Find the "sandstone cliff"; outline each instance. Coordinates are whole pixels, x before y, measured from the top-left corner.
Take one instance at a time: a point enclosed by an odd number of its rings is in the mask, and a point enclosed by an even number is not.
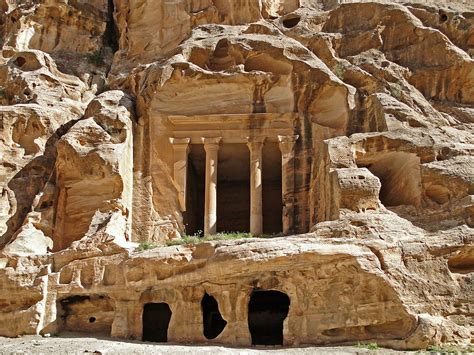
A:
[[[444,342],[468,347],[473,338],[474,252],[474,7],[463,0],[436,6],[430,2],[347,2],[307,0],[165,0],[23,1],[0,0],[0,336],[77,331],[146,340],[146,304],[168,304],[167,341],[196,343],[209,342],[247,346],[256,343],[251,312],[253,294],[275,290],[289,299],[281,331],[283,345],[374,343],[398,349],[419,349]],[[213,181],[208,176],[212,146],[217,158],[217,228],[239,225],[244,229],[254,228],[255,202],[255,171],[262,162],[263,230],[276,235],[234,240],[190,240],[185,235],[200,228],[210,196],[201,191]],[[212,295],[223,327],[214,337],[209,334],[204,301]]]

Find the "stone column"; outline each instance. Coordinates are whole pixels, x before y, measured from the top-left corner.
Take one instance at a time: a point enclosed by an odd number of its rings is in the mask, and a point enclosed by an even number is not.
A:
[[[250,211],[250,232],[254,235],[259,235],[263,233],[263,222],[262,199],[262,150],[265,139],[265,137],[258,137],[254,138],[248,138],[248,145],[250,152],[250,188],[251,192],[250,197],[251,202]]]
[[[202,138],[206,155],[205,199],[204,229],[204,235],[211,235],[216,234],[217,228],[217,172],[218,156],[219,144],[221,140],[221,137],[215,137],[211,138]]]
[[[282,195],[283,209],[282,216],[283,232],[285,235],[293,233],[294,225],[294,179],[295,175],[294,166],[294,147],[299,135],[293,136],[278,136],[279,146],[282,156]]]
[[[174,154],[174,180],[178,188],[178,192],[180,207],[182,212],[186,211],[186,195],[187,173],[187,167],[189,148],[190,138],[170,138],[170,142],[173,146]]]

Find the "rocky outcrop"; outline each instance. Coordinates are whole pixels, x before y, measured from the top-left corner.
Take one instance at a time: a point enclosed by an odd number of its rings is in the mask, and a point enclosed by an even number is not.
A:
[[[474,174],[473,148],[474,78],[472,8],[458,4],[345,3],[306,0],[68,1],[0,1],[0,336],[78,331],[129,339],[238,345],[277,344],[289,346],[372,342],[398,349],[420,349],[444,343],[468,346],[472,338]],[[260,207],[262,223],[278,236],[218,241],[221,236],[187,238],[217,217],[217,229],[230,225],[245,229],[254,228]]]
[[[34,50],[20,52],[3,50],[4,63],[0,68],[0,84],[3,104],[0,108],[2,119],[2,135],[0,144],[2,148],[2,182],[0,228],[2,235],[0,243],[3,247],[9,243],[5,250],[25,253],[44,253],[52,246],[51,239],[54,227],[54,206],[57,199],[54,178],[54,167],[56,156],[56,142],[74,120],[78,119],[84,110],[86,102],[91,99],[93,92],[78,78],[61,73],[53,60],[48,54]]]
[[[58,152],[56,162],[56,182],[58,191],[54,237],[56,250],[66,249],[73,241],[81,239],[90,228],[93,217],[98,213],[113,213],[119,210],[124,217],[128,219],[125,235],[125,240],[130,240],[133,191],[133,103],[123,92],[115,91],[110,91],[96,97],[89,105],[82,120],[76,123],[61,139],[57,145]]]

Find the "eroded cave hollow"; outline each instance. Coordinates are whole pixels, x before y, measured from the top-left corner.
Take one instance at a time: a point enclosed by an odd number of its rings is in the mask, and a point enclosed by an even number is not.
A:
[[[357,163],[359,167],[367,167],[373,174],[379,178],[381,183],[380,200],[387,207],[394,207],[402,205],[411,205],[417,207],[421,204],[421,185],[420,158],[411,153],[399,152],[389,152],[366,158],[358,159]]]
[[[283,323],[288,314],[290,303],[289,297],[283,292],[273,290],[269,291],[258,290],[253,292],[251,295],[248,307],[248,323],[253,345],[283,345]]]
[[[168,342],[168,329],[172,314],[172,311],[167,303],[149,303],[144,305],[143,314],[143,341],[158,342]]]
[[[108,296],[100,295],[78,295],[65,298],[58,302],[58,311],[61,321],[59,327],[61,331],[71,331],[92,334],[98,334],[110,336],[113,321],[115,313],[113,302]]]

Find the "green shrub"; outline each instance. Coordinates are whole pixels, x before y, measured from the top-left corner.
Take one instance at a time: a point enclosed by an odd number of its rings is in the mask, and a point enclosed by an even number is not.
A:
[[[344,66],[340,63],[338,63],[335,67],[333,71],[334,73],[339,79],[343,80],[344,76],[345,70]]]
[[[230,240],[247,238],[251,238],[253,234],[248,233],[238,232],[224,232],[209,236],[202,238],[208,241],[217,240]]]
[[[136,250],[138,251],[142,251],[149,250],[159,247],[158,246],[152,243],[146,242],[142,242],[144,243],[140,243]]]
[[[253,236],[249,233],[235,232],[227,232],[217,233],[217,234],[204,237],[201,237],[202,233],[201,231],[193,235],[189,236],[185,235],[180,239],[174,239],[167,242],[167,246],[178,245],[182,245],[197,244],[203,242],[209,241],[226,240],[230,240],[247,238],[251,238]]]
[[[471,353],[474,349],[470,348],[463,350],[456,348],[458,347],[447,345],[441,345],[439,346],[433,345],[427,347],[426,351],[431,353],[444,354],[454,354],[467,353]]]
[[[377,343],[358,343],[356,346],[356,347],[361,348],[363,348],[371,350],[375,350],[379,349],[379,347]]]
[[[179,239],[175,239],[168,241],[167,241],[166,245],[169,246],[177,245],[181,245],[196,244],[200,242],[200,238],[196,236],[183,236],[183,237]]]
[[[229,240],[246,239],[253,238],[253,235],[251,233],[239,232],[223,232],[208,236],[202,237],[202,231],[200,231],[193,235],[184,235],[182,238],[170,240],[166,242],[166,246],[187,245],[191,245],[198,244],[204,242],[210,241]],[[137,247],[136,251],[143,251],[153,249],[159,246],[147,242],[143,242]],[[284,234],[280,233],[279,234],[263,235],[257,236],[260,238],[273,238],[282,236]]]
[[[400,84],[396,83],[397,84],[392,84],[390,87],[390,91],[392,96],[398,99],[401,98],[402,94],[402,87]]]
[[[5,98],[6,98],[6,92],[4,88],[2,87],[0,87],[0,99]]]

